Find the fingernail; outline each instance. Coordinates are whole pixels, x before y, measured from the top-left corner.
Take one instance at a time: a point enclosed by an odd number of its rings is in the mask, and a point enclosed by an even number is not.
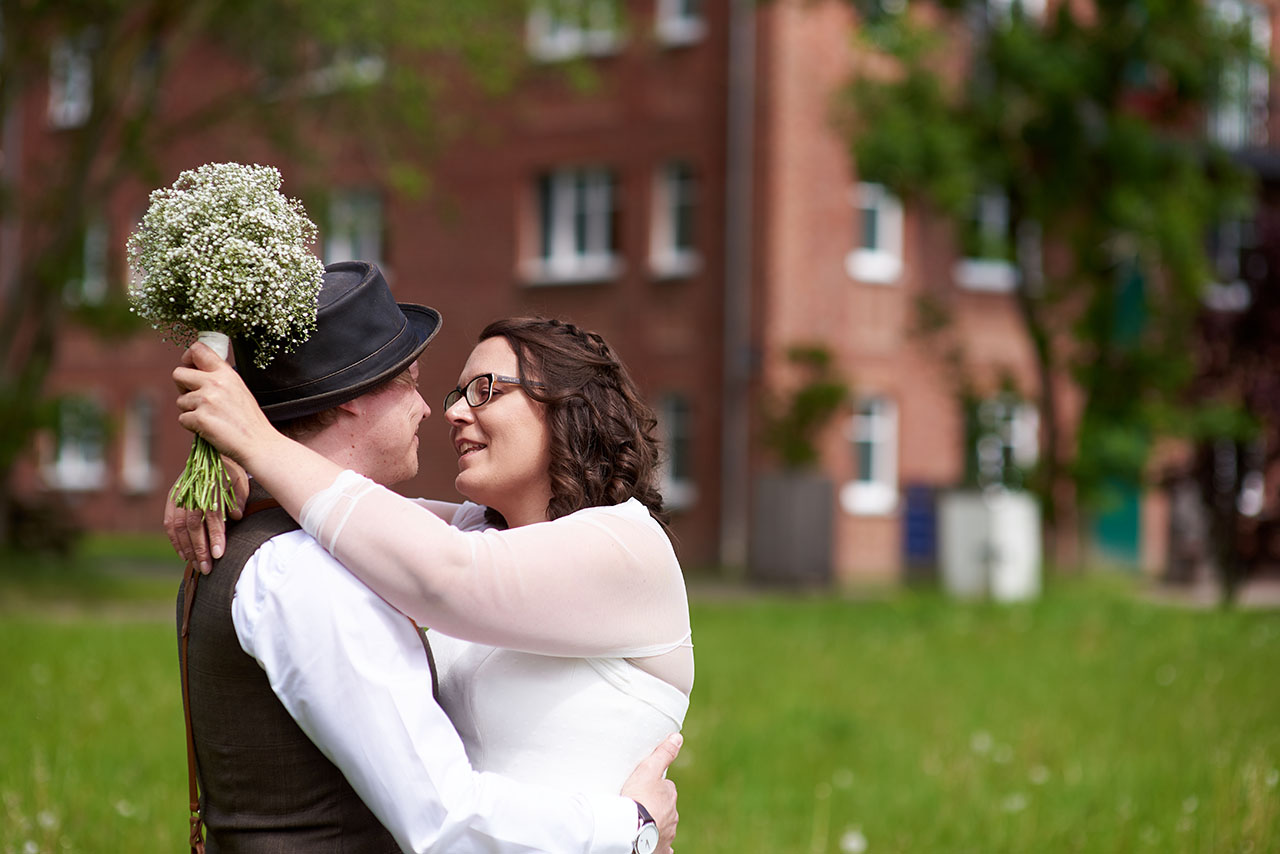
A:
[[[211,570],[211,564],[207,561],[200,561],[200,570],[202,574],[208,574]]]
[[[215,559],[221,558],[223,553],[223,548],[219,545],[214,545],[212,548],[212,554]]]
[[[683,742],[683,735],[680,733],[674,733],[670,738],[677,747],[682,746]]]

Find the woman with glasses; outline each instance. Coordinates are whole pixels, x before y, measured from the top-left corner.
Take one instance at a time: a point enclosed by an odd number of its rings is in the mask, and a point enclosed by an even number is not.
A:
[[[654,418],[627,371],[600,336],[555,320],[516,318],[494,322],[484,330],[444,404],[459,467],[455,484],[465,504],[406,499],[292,442],[272,428],[234,372],[223,362],[184,383],[203,392],[180,398],[181,422],[242,464],[317,540],[375,592],[430,631],[439,674],[441,702],[457,728],[477,769],[584,791],[617,792],[636,764],[682,724],[694,673],[686,590],[663,516]]]

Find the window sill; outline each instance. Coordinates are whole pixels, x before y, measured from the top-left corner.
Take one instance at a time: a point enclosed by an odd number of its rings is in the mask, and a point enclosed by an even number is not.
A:
[[[568,285],[606,283],[618,279],[623,271],[623,265],[619,259],[613,257],[606,259],[574,259],[573,263],[559,262],[549,262],[539,259],[524,263],[521,276],[526,285],[533,286]]]
[[[892,515],[896,511],[898,500],[898,493],[895,487],[884,484],[860,482],[851,482],[844,485],[840,491],[840,503],[845,512],[856,516],[879,517]]]
[[[1002,260],[982,259],[966,259],[959,260],[953,267],[953,277],[957,285],[968,290],[995,293],[1010,293],[1016,288],[1018,276],[1015,266],[1010,262]]]
[[[858,249],[849,253],[845,260],[845,269],[850,278],[861,282],[875,284],[895,284],[900,278],[903,267],[902,259],[898,256],[884,251]]]
[[[549,41],[531,42],[528,46],[529,56],[536,61],[549,64],[564,62],[580,58],[602,58],[618,55],[622,49],[622,40],[616,36],[609,38],[588,39],[589,44],[557,44]]]
[[[661,484],[661,490],[664,506],[667,510],[678,511],[686,510],[697,504],[698,492],[696,485],[692,482],[687,480],[666,481]]]
[[[699,42],[706,36],[706,25],[703,20],[677,19],[659,20],[655,32],[659,44],[666,48],[676,48],[688,46]]]
[[[651,258],[649,263],[651,276],[656,280],[678,279],[691,277],[701,271],[702,265],[701,259],[698,253],[690,251],[669,253]]]

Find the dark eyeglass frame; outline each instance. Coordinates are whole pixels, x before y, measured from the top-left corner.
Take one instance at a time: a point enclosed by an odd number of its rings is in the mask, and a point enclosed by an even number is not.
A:
[[[474,409],[485,405],[492,399],[494,385],[499,382],[509,384],[542,388],[543,383],[518,378],[500,375],[491,372],[479,374],[471,379],[463,386],[456,387],[445,396],[444,407],[446,411],[461,399],[465,399],[469,407]],[[477,388],[476,383],[483,379],[488,379],[487,392],[483,394],[483,399],[479,399],[481,393],[473,390]]]

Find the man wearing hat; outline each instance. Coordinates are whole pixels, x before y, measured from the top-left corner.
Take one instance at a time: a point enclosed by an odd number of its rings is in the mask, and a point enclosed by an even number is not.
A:
[[[625,789],[637,798],[570,795],[472,771],[457,734],[435,700],[431,657],[420,629],[347,572],[259,487],[252,484],[243,517],[228,527],[225,551],[207,577],[190,564],[177,603],[192,792],[192,848],[200,848],[200,821],[207,825],[209,852],[312,852],[626,852],[654,850],[654,824],[637,800],[656,815],[662,850],[668,850],[676,824],[674,788],[662,778],[679,745],[667,742],[639,767]],[[235,341],[236,362],[265,414],[282,432],[336,462],[387,486],[417,473],[417,428],[430,412],[417,389],[417,360],[440,326],[439,312],[423,306],[396,303],[376,265],[345,261],[326,267],[315,331],[305,344],[258,370],[247,342]]]

